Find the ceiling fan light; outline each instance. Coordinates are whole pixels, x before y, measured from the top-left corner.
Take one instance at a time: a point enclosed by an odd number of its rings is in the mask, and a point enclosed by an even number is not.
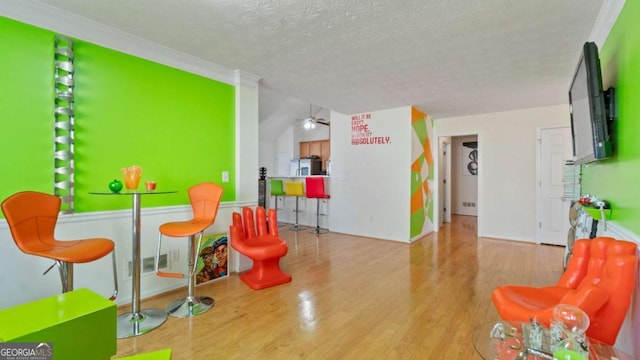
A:
[[[311,119],[306,119],[303,125],[304,129],[308,130],[315,129],[316,125]]]

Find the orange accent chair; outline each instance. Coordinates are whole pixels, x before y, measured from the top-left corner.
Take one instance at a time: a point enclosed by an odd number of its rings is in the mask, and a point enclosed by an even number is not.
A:
[[[32,191],[24,191],[12,195],[3,201],[1,206],[14,241],[20,250],[25,253],[51,259],[56,262],[43,273],[45,274],[55,266],[58,268],[62,284],[62,293],[73,291],[73,263],[85,263],[100,259],[110,253],[112,254],[114,293],[109,299],[114,301],[118,292],[118,286],[115,253],[115,245],[112,240],[104,238],[93,238],[65,241],[56,240],[54,236],[55,229],[60,210],[61,200],[58,196]]]
[[[182,278],[186,275],[181,273],[164,272],[159,270],[159,260],[161,252],[162,235],[175,238],[188,237],[190,243],[188,261],[188,292],[187,297],[171,303],[167,308],[167,313],[172,316],[179,317],[191,317],[205,312],[215,305],[215,301],[211,297],[194,296],[196,261],[204,231],[215,222],[224,189],[215,183],[206,182],[191,187],[187,190],[194,217],[190,220],[177,222],[170,222],[163,224],[159,227],[159,236],[155,268],[156,275],[163,277]],[[197,246],[196,243],[196,235],[198,235]]]
[[[268,219],[264,208],[259,205],[256,209],[256,216],[254,222],[253,210],[248,207],[243,207],[243,216],[236,212],[232,213],[232,224],[229,229],[229,234],[232,247],[240,253],[252,259],[253,265],[251,269],[241,274],[241,280],[251,288],[257,290],[286,283],[291,281],[291,276],[281,271],[279,263],[280,259],[288,253],[288,247],[286,242],[279,238],[276,213],[274,209],[268,209]]]
[[[326,194],[324,184],[324,177],[317,177],[309,176],[305,178],[306,192],[306,197],[311,199],[315,198],[317,201],[316,217],[317,223],[315,229],[311,230],[310,233],[321,234],[327,233],[329,231],[320,228],[320,224],[319,220],[320,216],[320,199],[329,199],[330,195]]]
[[[536,316],[544,326],[550,326],[554,306],[562,303],[580,308],[589,315],[590,325],[586,334],[590,337],[610,345],[614,344],[630,305],[633,291],[635,287],[635,278],[638,264],[637,247],[635,243],[604,237],[599,237],[591,240],[577,240],[574,245],[574,253],[569,262],[566,272],[555,286],[537,288],[533,287],[508,285],[498,287],[493,291],[492,300],[500,316],[506,320],[528,322],[532,316]]]

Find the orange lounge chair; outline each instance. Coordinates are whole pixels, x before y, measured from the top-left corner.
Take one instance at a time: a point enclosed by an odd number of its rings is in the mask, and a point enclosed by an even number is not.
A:
[[[587,332],[588,336],[610,345],[614,344],[630,304],[635,284],[635,277],[637,269],[637,245],[631,242],[602,237],[591,240],[577,240],[573,250],[579,249],[575,260],[571,258],[567,270],[556,286],[538,288],[532,287],[507,285],[496,288],[492,295],[493,303],[503,320],[528,322],[532,316],[536,316],[544,326],[550,326],[553,308],[560,303],[575,306],[586,312],[590,319],[590,326]],[[584,269],[584,259],[587,252],[588,259],[586,271]],[[589,245],[589,250],[584,249]],[[577,283],[577,287],[572,288]]]

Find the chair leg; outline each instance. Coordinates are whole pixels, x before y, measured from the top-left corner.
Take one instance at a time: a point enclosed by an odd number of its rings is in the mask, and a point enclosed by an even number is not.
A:
[[[320,212],[320,198],[317,198],[317,208],[316,212],[317,222],[316,228],[308,232],[318,234],[323,234],[328,232],[328,230],[321,229],[319,225]]]
[[[194,296],[195,277],[196,273],[195,268],[197,263],[196,260],[202,237],[202,233],[200,232],[196,246],[195,236],[190,236],[189,239],[190,245],[188,263],[189,268],[188,273],[188,293],[186,298],[178,300],[170,304],[167,308],[168,315],[176,317],[190,317],[201,314],[207,311],[215,305],[215,301],[211,297]]]
[[[296,231],[300,231],[305,229],[306,228],[300,225],[299,225],[298,221],[299,207],[298,208],[299,202],[299,196],[296,196],[295,221],[295,225],[292,226],[288,229]]]
[[[73,263],[65,262],[56,260],[56,266],[58,267],[62,285],[62,292],[64,293],[68,292],[73,291]]]
[[[115,253],[115,246],[112,252],[112,262],[113,272],[114,288],[114,292],[112,295],[109,299],[110,301],[114,301],[116,298],[118,294],[118,286],[117,269]]]
[[[278,206],[278,201],[279,197],[278,195],[274,195],[275,199],[275,204],[276,216],[277,214],[279,209]],[[285,226],[285,223],[279,222],[277,222],[277,226],[280,227],[281,227]],[[280,209],[282,209],[281,207]]]

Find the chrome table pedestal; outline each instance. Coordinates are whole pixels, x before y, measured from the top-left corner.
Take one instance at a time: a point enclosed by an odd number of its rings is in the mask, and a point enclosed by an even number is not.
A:
[[[140,286],[141,266],[140,243],[141,222],[140,217],[142,195],[155,195],[177,193],[177,191],[164,191],[142,192],[135,191],[131,192],[114,193],[98,192],[93,192],[90,194],[100,195],[123,196],[131,196],[133,201],[132,208],[132,259],[133,263],[132,276],[132,307],[131,312],[117,316],[117,338],[126,338],[144,334],[162,325],[167,320],[167,314],[165,310],[157,309],[140,309]]]

